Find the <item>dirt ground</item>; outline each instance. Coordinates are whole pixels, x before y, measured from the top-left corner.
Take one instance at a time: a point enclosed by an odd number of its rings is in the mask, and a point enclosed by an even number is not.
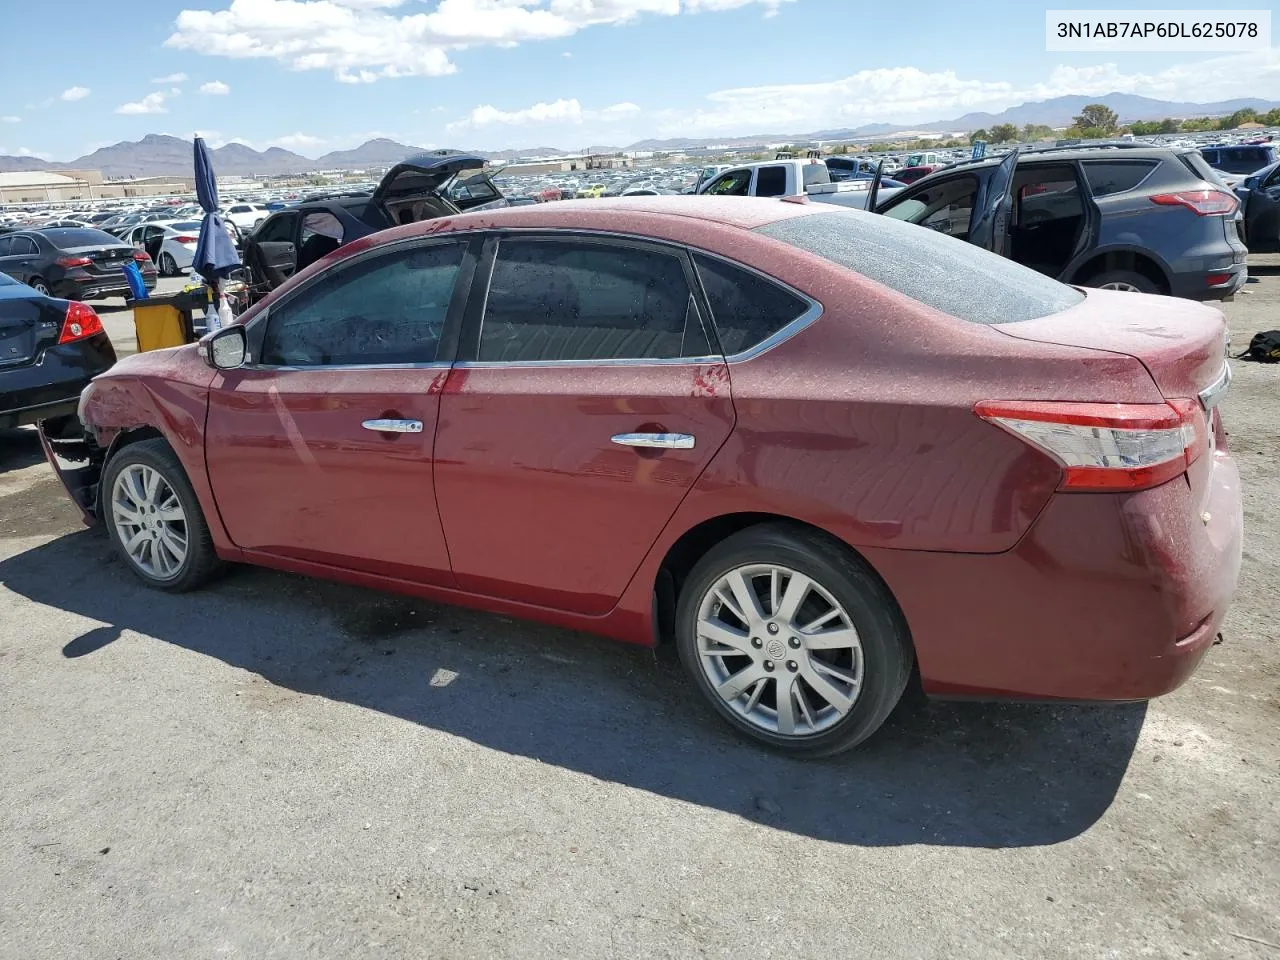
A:
[[[825,762],[789,762],[741,743],[701,708],[670,657],[555,630],[250,568],[192,596],[148,593],[111,556],[105,540],[83,529],[28,431],[0,432],[0,959],[148,957],[864,957],[1280,958],[1280,367],[1238,363],[1224,414],[1243,475],[1247,532],[1241,588],[1217,645],[1188,685],[1153,704],[1115,707],[909,704],[861,751]],[[1280,258],[1251,264],[1256,280],[1225,309],[1238,351],[1255,331],[1280,327]],[[128,313],[108,314],[112,336],[130,350]]]

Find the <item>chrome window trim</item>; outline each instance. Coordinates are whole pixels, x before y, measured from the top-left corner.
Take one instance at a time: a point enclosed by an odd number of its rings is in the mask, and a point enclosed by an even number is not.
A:
[[[516,230],[489,231],[494,234],[495,246],[489,261],[489,271],[484,281],[484,293],[476,345],[478,354],[487,311],[493,271],[496,266],[505,234],[512,233],[523,242],[566,242],[581,240],[608,245],[611,240],[619,239],[640,244],[671,248],[660,252],[677,259],[689,256],[691,248],[682,243],[614,231],[602,231],[567,228],[560,229],[541,227]],[[608,358],[517,361],[461,361],[453,364],[459,368],[474,369],[573,366],[661,366],[716,363],[724,362],[724,358],[717,354],[698,357],[651,358]],[[701,310],[691,287],[689,293],[694,299],[694,308],[702,321]]]
[[[347,269],[380,255],[397,252],[402,247],[417,245],[428,246],[434,241],[449,242],[455,238],[465,245],[474,235],[484,232],[481,228],[426,237],[416,236],[376,245],[341,261],[342,269]],[[247,362],[237,369],[293,371],[316,370],[354,371],[376,369],[431,369],[452,367],[452,362],[433,362],[397,364],[297,365],[275,365]],[[246,335],[259,324],[263,325],[262,335],[264,340],[267,332],[265,327],[272,312],[286,306],[298,296],[328,276],[330,271],[326,270],[314,276],[295,290],[291,290],[282,301],[268,305],[245,326]],[[349,242],[355,243],[363,237]]]
[[[733,267],[755,275],[761,279],[790,293],[807,304],[807,308],[800,314],[773,334],[753,346],[734,354],[725,356],[725,360],[730,363],[744,362],[755,358],[772,349],[799,333],[822,316],[824,309],[820,302],[785,282],[760,270],[720,254],[695,247],[687,247],[690,253],[704,256],[721,261]],[[703,294],[711,313],[710,322],[718,337],[719,333],[714,314],[706,294],[704,285]],[[697,274],[696,257],[692,263]],[[698,274],[699,285],[703,278]]]

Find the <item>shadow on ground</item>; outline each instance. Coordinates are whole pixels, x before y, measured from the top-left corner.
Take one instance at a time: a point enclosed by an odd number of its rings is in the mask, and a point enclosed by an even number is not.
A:
[[[45,460],[38,434],[34,428],[18,428],[16,429],[0,429],[0,473],[21,469]]]
[[[128,630],[201,653],[260,675],[280,687],[355,704],[468,739],[479,744],[824,840],[857,845],[939,844],[986,847],[1052,844],[1080,834],[1108,809],[1128,765],[1145,716],[1143,705],[1100,707],[907,703],[860,751],[824,761],[791,761],[741,742],[700,704],[671,656],[562,631],[300,577],[244,568],[202,592],[177,597],[147,590],[112,556],[105,538],[85,530],[0,562],[0,583],[37,603],[90,618],[99,624],[63,647],[66,658],[91,657]]]

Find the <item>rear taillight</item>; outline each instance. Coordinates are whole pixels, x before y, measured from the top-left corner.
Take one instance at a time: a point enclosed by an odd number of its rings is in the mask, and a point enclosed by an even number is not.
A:
[[[58,343],[63,344],[74,342],[102,332],[103,328],[100,318],[92,308],[86,304],[80,302],[72,301],[69,305],[59,338]]]
[[[183,235],[175,238],[176,242],[184,244],[193,244],[197,242],[198,238],[194,236]]]
[[[90,265],[92,262],[90,258],[86,257],[62,257],[56,259],[55,263],[59,266],[66,268],[73,267],[81,267]]]
[[[1183,206],[1200,216],[1221,215],[1233,215],[1238,207],[1238,199],[1232,194],[1212,189],[1202,189],[1155,195],[1150,197],[1151,202],[1161,205],[1172,206]]]
[[[1198,400],[1177,399],[1157,404],[1076,403],[1059,402],[981,402],[975,406],[976,414],[1027,442],[1057,461],[1064,470],[1060,489],[1075,491],[1137,490],[1154,487],[1182,474],[1208,447],[1208,424]]]
[[[140,262],[150,262],[151,259],[148,253],[144,251],[137,251],[133,253],[133,260]]]

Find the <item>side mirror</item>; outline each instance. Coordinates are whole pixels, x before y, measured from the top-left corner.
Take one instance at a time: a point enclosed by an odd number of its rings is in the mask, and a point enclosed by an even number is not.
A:
[[[245,363],[247,356],[247,341],[245,329],[242,325],[236,324],[203,336],[200,342],[201,355],[207,364],[216,370],[226,370],[239,368]]]

